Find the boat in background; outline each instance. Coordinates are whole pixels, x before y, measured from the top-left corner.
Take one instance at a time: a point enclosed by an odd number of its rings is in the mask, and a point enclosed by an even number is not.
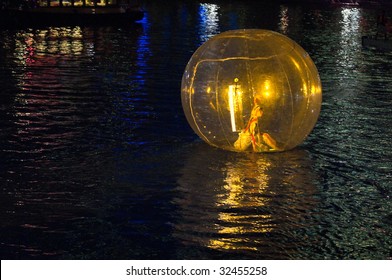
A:
[[[330,0],[330,5],[334,6],[349,7],[359,7],[359,3],[357,1],[351,0],[346,1],[342,0]]]
[[[128,24],[133,22],[142,20],[144,16],[144,12],[137,1],[123,0],[29,0],[21,2],[17,5],[3,5],[0,16],[2,24],[19,24],[23,25],[30,24],[73,25],[100,24]]]
[[[392,51],[392,40],[382,38],[378,39],[378,38],[367,36],[363,36],[362,39],[362,46],[366,48],[373,48],[386,51]]]

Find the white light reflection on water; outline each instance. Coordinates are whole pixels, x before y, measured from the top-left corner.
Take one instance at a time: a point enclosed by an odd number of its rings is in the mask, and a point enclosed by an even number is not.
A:
[[[341,29],[340,34],[340,47],[338,51],[340,59],[338,61],[339,68],[343,77],[350,75],[353,69],[357,66],[357,62],[360,61],[359,57],[361,45],[360,36],[361,38],[360,29],[361,10],[356,8],[343,8],[341,11],[342,18],[340,22]]]
[[[206,41],[211,37],[220,32],[219,21],[219,16],[218,12],[219,10],[219,6],[215,4],[213,4],[201,3],[199,7],[200,26],[200,30],[199,32],[200,36],[200,40],[202,43]]]
[[[290,20],[289,21],[288,11],[288,7],[284,6],[281,6],[280,9],[280,17],[279,28],[281,33],[286,34],[287,34]]]

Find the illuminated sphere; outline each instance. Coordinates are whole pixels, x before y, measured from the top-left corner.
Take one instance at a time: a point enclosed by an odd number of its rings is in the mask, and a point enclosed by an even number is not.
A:
[[[322,96],[321,83],[316,66],[305,50],[295,42],[287,37],[273,31],[252,29],[226,31],[213,37],[198,48],[189,61],[183,75],[181,89],[182,105],[189,124],[202,139],[213,146],[233,151],[265,152],[282,151],[291,149],[302,143],[316,124],[320,111]]]

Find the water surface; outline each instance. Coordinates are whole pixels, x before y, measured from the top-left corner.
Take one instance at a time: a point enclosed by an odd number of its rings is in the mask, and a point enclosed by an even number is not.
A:
[[[391,157],[392,83],[391,53],[361,49],[361,35],[374,33],[377,11],[370,9],[264,5],[251,2],[207,3],[188,2],[184,4],[173,1],[169,4],[149,3],[144,21],[126,26],[4,27],[0,33],[0,159],[0,253],[3,259],[280,259],[390,259],[392,255]],[[239,28],[265,28],[280,32],[295,40],[307,50],[318,67],[323,85],[323,103],[319,121],[311,134],[302,145],[291,151],[273,154],[245,154],[226,152],[210,147],[197,138],[185,120],[180,102],[180,86],[183,69],[196,48],[216,33]]]

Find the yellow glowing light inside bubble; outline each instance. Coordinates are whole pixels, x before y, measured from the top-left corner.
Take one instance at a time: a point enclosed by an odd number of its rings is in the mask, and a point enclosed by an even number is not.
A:
[[[237,126],[237,120],[240,116],[241,118],[242,110],[242,93],[240,87],[238,84],[239,78],[234,78],[235,85],[229,85],[228,93],[228,97],[231,123],[232,131],[233,132],[239,131],[240,130]]]
[[[262,86],[262,92],[265,98],[270,98],[271,96],[271,81],[269,80],[265,80]]]

